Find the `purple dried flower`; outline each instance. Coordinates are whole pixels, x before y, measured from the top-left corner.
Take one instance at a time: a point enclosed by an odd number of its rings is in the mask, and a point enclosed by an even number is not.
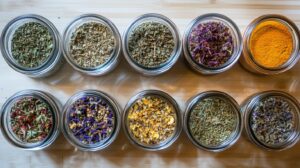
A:
[[[85,144],[94,144],[99,142],[110,136],[112,134],[114,127],[114,118],[115,116],[113,111],[109,105],[106,101],[97,96],[84,96],[73,103],[70,109],[68,119],[68,124],[69,128],[75,137],[80,141]]]
[[[189,37],[189,49],[192,57],[197,63],[202,64],[209,67],[220,67],[228,61],[232,55],[233,51],[233,38],[229,28],[224,24],[220,22],[211,21],[204,23],[200,23],[192,29],[191,33]]]

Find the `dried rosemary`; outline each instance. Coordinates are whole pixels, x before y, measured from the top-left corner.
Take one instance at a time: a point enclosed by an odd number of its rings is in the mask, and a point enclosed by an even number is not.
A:
[[[28,22],[17,28],[14,33],[12,38],[11,45],[11,50],[13,58],[15,59],[17,63],[24,67],[29,68],[36,68],[44,64],[47,60],[51,54],[54,48],[54,41],[52,36],[47,27],[37,22]]]
[[[76,29],[73,33],[71,37],[70,48],[71,57],[76,64],[81,67],[86,68],[94,68],[104,64],[111,58],[115,48],[115,38],[112,31],[108,26],[101,23],[95,22],[89,22],[83,24]]]
[[[128,45],[129,53],[132,59],[137,63],[145,67],[150,68],[154,68],[159,66],[167,62],[170,58],[175,46],[174,38],[170,29],[165,25],[161,23],[155,22],[145,22],[136,27],[133,31],[129,38]]]

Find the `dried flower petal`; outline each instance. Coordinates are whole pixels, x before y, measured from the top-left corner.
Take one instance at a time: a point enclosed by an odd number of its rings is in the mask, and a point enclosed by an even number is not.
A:
[[[80,141],[85,144],[94,144],[102,141],[110,137],[113,132],[114,128],[115,119],[115,115],[113,111],[109,105],[101,97],[95,96],[84,96],[73,103],[70,108],[68,119],[68,126],[71,131],[76,138]]]
[[[220,22],[212,21],[208,21],[210,22],[200,23],[192,28],[189,38],[189,49],[192,57],[197,63],[202,64],[209,67],[219,67],[226,63],[231,57],[233,53],[234,48],[233,47],[233,37],[228,26]]]

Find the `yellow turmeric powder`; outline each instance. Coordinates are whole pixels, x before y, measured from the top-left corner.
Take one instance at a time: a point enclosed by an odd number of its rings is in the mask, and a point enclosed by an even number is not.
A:
[[[292,53],[293,49],[293,40],[292,35],[287,26],[277,21],[266,21],[259,24],[254,30],[250,38],[250,50],[253,57],[256,62],[262,66],[269,68],[275,68],[280,66],[284,64],[290,57]]]

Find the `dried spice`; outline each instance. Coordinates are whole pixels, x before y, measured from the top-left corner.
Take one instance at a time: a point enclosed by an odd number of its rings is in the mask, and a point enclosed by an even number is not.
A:
[[[233,37],[230,30],[228,26],[223,23],[214,21],[208,21],[210,22],[200,23],[193,27],[189,37],[189,50],[191,54],[193,60],[200,64],[204,65],[211,68],[219,67],[226,63],[230,59],[232,55],[234,50]]]
[[[252,131],[257,139],[261,142],[270,145],[274,145],[282,143],[286,141],[294,130],[294,116],[293,114],[295,109],[292,106],[287,100],[281,97],[272,96],[264,99],[259,102],[255,107],[250,115],[250,124]]]
[[[282,23],[278,21],[266,21],[261,23],[254,29],[250,38],[250,50],[256,62],[261,65],[265,67],[271,68],[275,68],[280,66],[286,62],[290,57],[292,53],[293,49],[293,38],[291,33],[288,27]]]
[[[133,31],[129,38],[128,45],[129,54],[134,61],[139,64],[145,67],[149,68],[153,68],[158,67],[167,62],[170,58],[175,46],[174,38],[170,29],[165,25],[161,23],[155,22],[145,22],[136,27]]]
[[[78,140],[84,144],[95,144],[101,142],[106,139],[110,137],[113,132],[114,128],[115,120],[115,116],[114,112],[108,103],[99,96],[84,96],[77,100],[71,105],[68,118],[68,126],[72,133]]]
[[[35,143],[43,140],[48,136],[52,129],[53,125],[53,117],[51,109],[49,105],[41,99],[33,97],[24,97],[16,101],[11,108],[10,117],[10,125],[13,132],[20,141],[28,143]]]
[[[85,68],[94,68],[104,64],[111,58],[115,48],[115,38],[111,29],[106,25],[100,23],[94,22],[89,22],[83,24],[76,29],[73,33],[71,37],[70,48],[70,55],[74,62],[79,66]]]
[[[158,144],[164,141],[173,135],[175,130],[176,124],[176,114],[172,105],[161,97],[153,96],[146,96],[136,101],[130,108],[128,115],[128,122],[129,130],[134,138],[140,142],[149,145],[153,145]]]
[[[225,100],[217,97],[208,97],[196,103],[196,104],[191,111],[188,124],[189,130],[193,138],[199,143],[205,146],[210,146],[214,147],[219,145],[228,139],[232,134],[235,130],[237,121],[237,117],[231,104]]]
[[[11,50],[13,58],[15,59],[17,63],[24,67],[29,68],[36,68],[42,65],[47,61],[51,54],[54,48],[53,43],[54,43],[53,38],[47,27],[39,23],[35,22],[28,22],[17,28],[13,35],[11,43]]]

